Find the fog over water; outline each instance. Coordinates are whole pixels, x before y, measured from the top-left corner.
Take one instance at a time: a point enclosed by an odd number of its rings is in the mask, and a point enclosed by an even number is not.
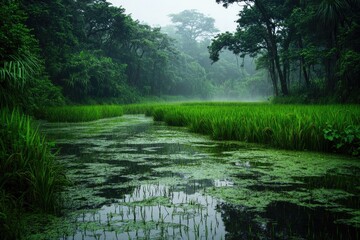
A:
[[[222,32],[228,31],[233,32],[236,28],[236,23],[237,15],[242,6],[235,4],[230,6],[226,9],[221,4],[217,4],[215,0],[183,0],[179,1],[159,0],[150,1],[146,0],[107,0],[115,6],[121,6],[126,9],[126,14],[131,14],[133,18],[153,26],[165,26],[171,24],[170,18],[167,16],[170,14],[175,14],[187,9],[195,9],[200,12],[215,19],[215,26]]]

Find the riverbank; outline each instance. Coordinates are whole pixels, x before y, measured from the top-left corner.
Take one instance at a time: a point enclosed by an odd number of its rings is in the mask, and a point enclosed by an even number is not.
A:
[[[2,109],[0,112],[0,214],[0,231],[3,239],[22,239],[26,234],[29,229],[29,215],[34,216],[44,214],[55,214],[60,212],[62,204],[60,194],[64,186],[68,183],[63,169],[51,151],[53,144],[47,142],[38,129],[34,121],[28,116],[22,114],[17,110],[12,110]]]
[[[208,102],[195,103],[143,104],[136,104],[117,106],[88,106],[72,107],[50,108],[45,110],[44,118],[50,121],[66,121],[70,122],[87,121],[108,117],[120,116],[124,113],[129,114],[145,114],[153,117],[155,121],[163,121],[172,126],[183,126],[188,127],[190,131],[208,135],[217,140],[232,140],[256,143],[267,144],[274,148],[307,151],[335,152],[357,156],[360,154],[360,105],[279,105],[267,103]]]

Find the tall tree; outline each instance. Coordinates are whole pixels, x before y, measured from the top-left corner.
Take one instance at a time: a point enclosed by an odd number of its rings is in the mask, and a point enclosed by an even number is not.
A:
[[[197,43],[203,40],[208,39],[214,36],[219,30],[215,28],[214,23],[216,22],[213,18],[206,16],[202,13],[195,10],[185,10],[177,14],[171,14],[169,15],[173,24],[175,24],[176,29],[181,41],[183,50],[188,53],[192,53],[197,50]]]
[[[227,33],[217,36],[213,44],[209,49],[213,60],[217,61],[218,55],[222,48],[228,48],[238,54],[241,52],[247,54],[255,55],[259,54],[265,54],[268,59],[268,67],[272,80],[275,94],[278,94],[277,79],[279,79],[282,95],[288,95],[287,70],[288,72],[287,65],[284,64],[285,58],[280,59],[280,54],[279,43],[282,42],[285,46],[289,44],[289,39],[291,36],[289,29],[285,26],[284,21],[287,5],[287,1],[283,0],[273,0],[269,1],[259,0],[241,0],[237,1],[231,0],[217,0],[218,3],[222,2],[226,6],[235,2],[241,2],[245,3],[244,9],[240,12],[238,21],[239,25],[235,34]],[[282,50],[287,51],[286,47]]]

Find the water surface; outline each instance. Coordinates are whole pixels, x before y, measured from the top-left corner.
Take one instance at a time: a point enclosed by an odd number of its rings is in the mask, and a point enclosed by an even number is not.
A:
[[[191,133],[183,128],[176,128],[153,122],[151,118],[138,115],[129,115],[124,117],[101,120],[88,123],[43,123],[42,128],[48,138],[54,140],[60,148],[58,159],[66,166],[67,174],[73,183],[64,193],[65,215],[62,223],[55,225],[46,234],[58,239],[360,239],[360,163],[358,159],[315,153],[273,150],[262,146],[236,142],[224,142],[212,141],[208,137]]]

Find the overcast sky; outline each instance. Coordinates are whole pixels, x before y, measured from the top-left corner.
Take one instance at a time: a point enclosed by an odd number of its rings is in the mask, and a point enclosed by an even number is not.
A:
[[[226,9],[221,4],[217,4],[215,0],[107,0],[115,6],[121,6],[126,9],[126,14],[131,14],[134,19],[138,19],[140,22],[144,22],[152,26],[165,26],[171,23],[168,14],[178,13],[184,10],[191,9],[195,9],[202,13],[215,19],[215,25],[221,32],[228,31],[233,32],[236,28],[236,24],[237,14],[241,7],[235,4]]]

